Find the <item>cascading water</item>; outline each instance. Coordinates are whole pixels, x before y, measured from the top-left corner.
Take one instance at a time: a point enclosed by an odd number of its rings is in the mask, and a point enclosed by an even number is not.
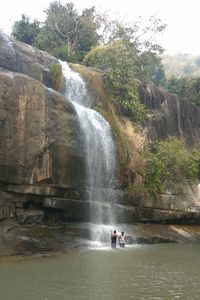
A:
[[[100,224],[114,224],[115,222],[114,213],[112,205],[114,201],[114,196],[113,187],[116,186],[116,149],[111,128],[108,122],[97,112],[90,108],[91,103],[88,94],[85,83],[78,73],[72,71],[66,62],[60,62],[65,80],[65,95],[67,99],[73,103],[78,115],[85,140],[86,155],[87,175],[87,180],[86,178],[88,193],[87,195],[90,202],[90,221]]]

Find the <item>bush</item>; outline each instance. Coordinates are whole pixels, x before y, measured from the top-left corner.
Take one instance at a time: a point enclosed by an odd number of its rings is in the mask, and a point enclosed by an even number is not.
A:
[[[54,48],[50,51],[52,55],[59,59],[60,59],[64,61],[72,62],[72,63],[77,61],[77,58],[74,52],[68,49],[67,48],[65,45],[62,45],[62,46]]]
[[[140,122],[144,114],[145,110],[144,106],[139,101],[138,87],[137,83],[134,78],[123,72],[123,70],[114,70],[105,73],[104,80],[107,94],[109,98],[122,114],[130,118],[133,122],[138,123]]]
[[[192,152],[190,153],[187,149],[186,143],[184,141],[174,137],[170,137],[164,141],[157,142],[152,149],[144,150],[144,155],[146,159],[146,163],[144,171],[145,186],[150,194],[155,194],[159,192],[163,191],[166,182],[170,183],[174,186],[177,186],[185,180],[191,183],[198,178],[199,172],[199,161],[197,158],[197,152]]]
[[[133,121],[137,123],[140,121],[144,113],[144,106],[139,102],[139,98],[137,81],[135,80],[136,64],[136,57],[134,51],[132,47],[128,47],[121,41],[116,41],[104,46],[99,46],[91,50],[87,55],[84,60],[86,65],[94,66],[100,68],[105,71],[104,77],[104,81],[107,95],[109,99],[117,108],[118,112],[120,112],[131,119]]]
[[[62,84],[63,77],[62,72],[62,66],[59,64],[52,64],[51,66],[51,70],[53,83],[53,87],[56,91],[60,91]]]

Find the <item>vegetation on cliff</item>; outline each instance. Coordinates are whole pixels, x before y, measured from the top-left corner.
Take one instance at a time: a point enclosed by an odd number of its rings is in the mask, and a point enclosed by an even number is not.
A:
[[[56,91],[60,91],[61,87],[62,87],[63,77],[62,72],[62,68],[60,64],[52,64],[51,67],[52,78],[53,82],[53,86]]]
[[[138,122],[141,118],[144,112],[144,107],[139,101],[137,82],[135,79],[134,64],[133,57],[130,52],[133,51],[133,48],[127,48],[121,41],[117,41],[107,45],[98,47],[93,50],[86,56],[84,62],[88,65],[93,65],[93,66],[101,64],[105,69],[105,61],[107,65],[106,70],[104,74],[104,81],[107,94],[107,98],[114,104],[118,113],[130,117],[133,121]]]
[[[200,107],[200,56],[194,56],[187,54],[179,54],[175,55],[164,55],[162,60],[165,71],[165,75],[160,82],[160,85],[165,88],[168,92],[176,94],[182,97],[196,105]]]
[[[163,81],[162,85],[165,89],[171,93],[177,94],[178,95],[190,101],[194,104],[198,106],[200,106],[200,77],[185,76],[180,78],[173,76],[172,76]]]
[[[125,24],[117,20],[113,20],[105,13],[97,13],[95,7],[87,8],[80,13],[75,9],[74,4],[70,2],[62,5],[59,1],[51,2],[45,12],[46,16],[45,20],[42,24],[37,20],[31,21],[29,17],[22,15],[21,20],[16,21],[13,26],[12,35],[17,39],[46,51],[61,59],[70,62],[82,63],[85,57],[91,50],[94,51],[95,47],[109,45],[117,41],[122,42],[124,47],[128,47],[129,53],[134,64],[130,64],[130,68],[134,67],[135,78],[147,80],[151,80],[157,83],[160,81],[159,77],[162,73],[162,68],[160,54],[162,51],[161,47],[156,43],[156,35],[164,30],[166,26],[159,18],[154,17],[150,17],[148,24],[146,26],[142,25],[141,19],[135,21],[131,24]],[[87,65],[94,66],[98,62],[91,62],[87,58]],[[104,66],[97,65],[99,68],[105,67],[105,63]]]
[[[188,150],[185,142],[182,140],[175,137],[171,137],[165,140],[157,142],[153,145],[151,149],[146,149],[144,152],[144,157],[146,158],[146,162],[144,170],[144,180],[145,186],[150,194],[155,194],[162,191],[167,188],[166,184],[175,188],[174,189],[180,188],[184,182],[193,183],[199,176],[200,152],[200,148],[195,148],[191,151]]]

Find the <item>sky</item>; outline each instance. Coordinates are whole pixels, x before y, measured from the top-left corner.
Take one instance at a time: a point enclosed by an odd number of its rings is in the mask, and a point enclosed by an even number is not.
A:
[[[144,20],[150,16],[155,15],[163,20],[163,22],[168,24],[167,28],[158,41],[163,47],[168,54],[186,54],[200,55],[200,43],[199,39],[200,31],[200,0],[64,0],[66,1],[60,0],[61,3],[74,2],[74,7],[79,10],[95,6],[97,11],[108,11],[112,16],[131,21],[141,16]],[[33,19],[44,20],[45,15],[43,11],[48,7],[51,0],[35,0],[31,1],[23,0],[5,0],[0,9],[0,30],[10,35],[13,22],[21,18],[21,14],[23,13]]]

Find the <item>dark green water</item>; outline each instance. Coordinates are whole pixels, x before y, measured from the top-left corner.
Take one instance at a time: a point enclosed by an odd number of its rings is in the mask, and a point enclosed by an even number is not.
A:
[[[113,250],[108,249],[96,250],[76,250],[68,254],[57,257],[53,257],[0,264],[0,300],[7,300],[76,300],[82,299],[87,300],[150,299],[158,300],[163,299],[169,300],[172,299],[186,299],[191,300],[200,299],[200,244],[159,244],[155,245],[148,245],[134,246],[129,248]]]

